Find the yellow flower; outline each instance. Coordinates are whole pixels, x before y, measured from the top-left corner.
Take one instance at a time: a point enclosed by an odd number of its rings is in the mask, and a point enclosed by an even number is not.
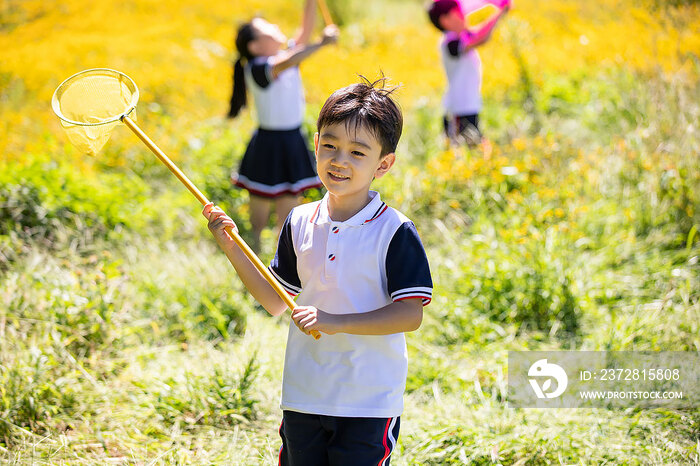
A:
[[[517,151],[521,151],[525,149],[526,145],[525,140],[524,138],[515,138],[511,141],[513,146]]]

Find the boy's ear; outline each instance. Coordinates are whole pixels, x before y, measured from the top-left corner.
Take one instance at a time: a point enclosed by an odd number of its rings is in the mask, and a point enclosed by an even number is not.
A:
[[[396,159],[395,153],[391,152],[383,156],[382,157],[379,165],[375,172],[374,177],[376,179],[380,178],[386,174],[390,170],[394,164]]]
[[[316,156],[318,154],[319,138],[319,134],[317,131],[314,135],[314,148]]]

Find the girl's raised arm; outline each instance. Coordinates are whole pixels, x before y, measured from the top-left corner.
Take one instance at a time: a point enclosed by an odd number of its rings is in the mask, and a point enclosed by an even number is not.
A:
[[[307,44],[314,28],[316,17],[316,0],[305,0],[301,27],[294,39],[296,45],[303,45]]]
[[[464,43],[464,51],[481,45],[488,41],[498,21],[509,9],[509,2],[505,2],[504,6],[490,18],[476,29],[465,29],[468,34],[468,38]]]
[[[338,29],[336,25],[331,25],[324,28],[322,38],[319,42],[305,45],[297,45],[283,53],[279,54],[272,59],[272,66],[271,73],[274,79],[284,70],[298,65],[304,60],[321,48],[323,46],[335,43],[338,37]]]

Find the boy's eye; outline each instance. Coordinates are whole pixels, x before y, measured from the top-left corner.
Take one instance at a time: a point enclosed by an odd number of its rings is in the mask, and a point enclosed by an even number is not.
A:
[[[357,156],[364,157],[365,155],[365,154],[359,151],[352,151],[352,154]]]
[[[322,145],[324,146],[323,147],[327,149],[331,149],[329,150],[335,149],[335,146],[331,145],[333,144],[326,143]]]

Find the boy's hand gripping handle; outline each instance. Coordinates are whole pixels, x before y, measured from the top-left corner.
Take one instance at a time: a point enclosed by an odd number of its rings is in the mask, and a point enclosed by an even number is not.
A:
[[[155,144],[128,116],[124,116],[121,121],[138,136],[142,141],[175,176],[181,181],[203,206],[210,202],[187,177]],[[257,256],[241,237],[237,232],[233,231],[230,227],[226,227],[226,231],[280,297],[291,311],[296,307],[295,303]],[[314,329],[311,333],[314,338],[318,340],[322,335]]]

